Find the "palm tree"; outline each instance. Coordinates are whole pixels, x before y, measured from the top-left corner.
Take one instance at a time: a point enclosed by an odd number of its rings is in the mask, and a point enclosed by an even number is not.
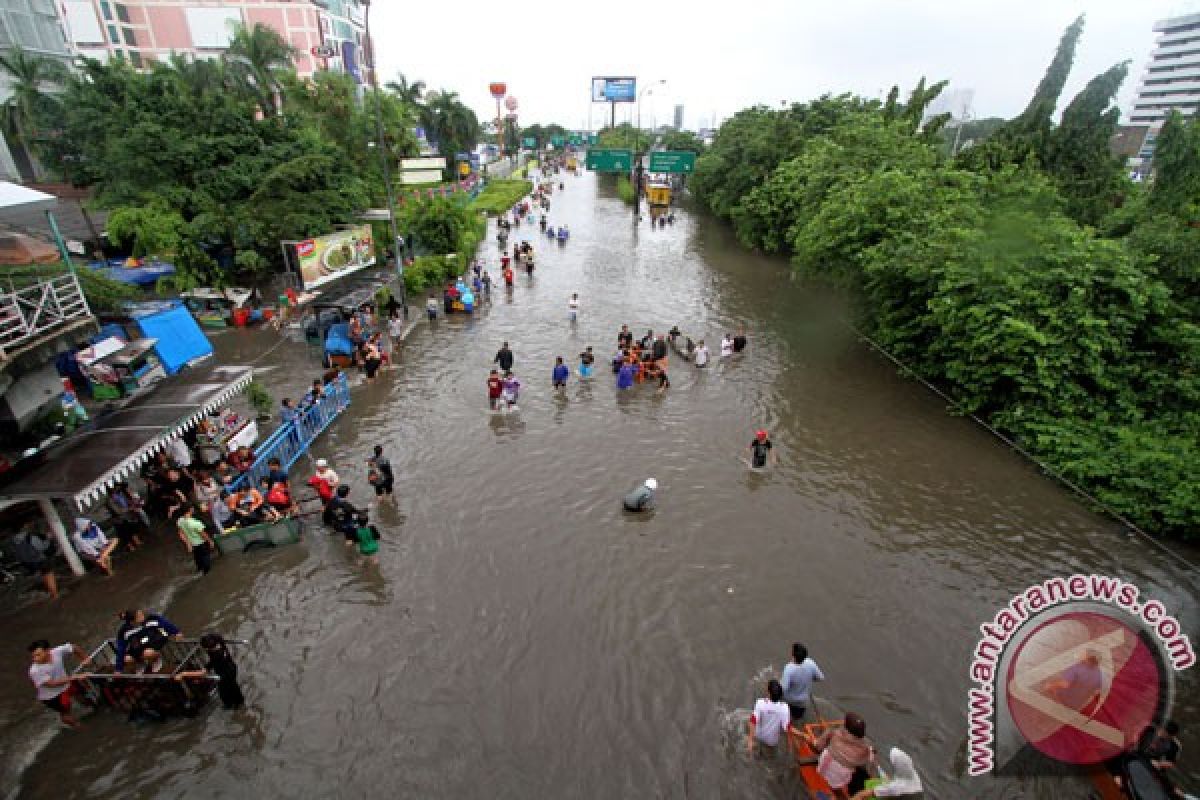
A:
[[[257,22],[252,28],[238,27],[224,57],[233,73],[250,96],[257,102],[265,114],[279,113],[282,102],[280,86],[276,72],[291,66],[296,52],[274,29]]]
[[[68,73],[65,65],[57,60],[27,53],[17,45],[7,53],[0,56],[0,70],[10,81],[12,94],[2,108],[4,126],[13,134],[25,152],[35,179],[39,179],[43,173],[32,151],[33,138],[37,128],[39,113],[53,100],[45,91],[47,85],[61,86]]]
[[[471,150],[478,142],[481,129],[478,119],[474,112],[462,103],[456,91],[430,91],[426,95],[424,104],[419,111],[423,123],[427,129],[427,135],[439,144],[439,151],[451,162],[456,153]],[[447,168],[452,168],[453,164],[448,163]]]
[[[425,82],[417,80],[410,83],[402,73],[398,73],[396,81],[389,81],[385,84],[385,88],[392,92],[402,101],[407,104],[415,107],[420,105],[426,86]]]

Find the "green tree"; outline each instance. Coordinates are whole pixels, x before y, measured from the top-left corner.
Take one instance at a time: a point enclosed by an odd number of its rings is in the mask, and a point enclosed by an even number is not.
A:
[[[11,94],[3,107],[3,123],[6,130],[13,135],[26,154],[35,179],[40,179],[43,174],[35,152],[39,123],[49,113],[56,100],[49,90],[60,88],[67,75],[67,69],[61,61],[42,56],[30,54],[17,45],[0,56],[0,70],[11,84]]]
[[[398,73],[395,80],[386,82],[385,88],[394,94],[402,103],[414,107],[420,105],[426,88],[425,82],[420,80],[410,82],[402,73]]]
[[[252,28],[240,27],[236,30],[224,57],[230,70],[249,97],[253,98],[265,115],[278,113],[281,109],[282,100],[281,73],[291,68],[296,50],[281,37],[274,29],[257,22]]]
[[[700,154],[704,152],[705,148],[703,141],[691,131],[673,130],[662,135],[661,143],[664,149],[672,151],[688,151]]]
[[[1060,124],[1048,134],[1042,159],[1043,168],[1055,180],[1068,202],[1068,212],[1077,222],[1095,226],[1116,207],[1128,182],[1125,177],[1122,159],[1111,154],[1110,144],[1117,130],[1119,111],[1114,102],[1128,70],[1128,62],[1123,62],[1092,79],[1064,110]]]
[[[453,160],[456,153],[472,151],[478,143],[482,130],[475,113],[461,102],[456,92],[443,90],[428,92],[419,113],[426,128],[427,137],[437,143],[439,152],[447,159],[447,173],[452,179],[454,166]]]

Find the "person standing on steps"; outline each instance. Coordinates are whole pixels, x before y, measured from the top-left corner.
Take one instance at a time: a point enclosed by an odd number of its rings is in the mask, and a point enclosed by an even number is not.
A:
[[[505,341],[497,352],[494,358],[493,363],[497,364],[502,372],[506,373],[511,371],[514,361],[514,357],[507,341]]]
[[[705,344],[704,340],[700,340],[693,354],[693,362],[696,368],[705,368],[709,362],[709,350]]]
[[[743,352],[747,345],[747,340],[744,327],[740,327],[737,334],[732,338],[732,346],[734,354]]]
[[[731,335],[727,333],[722,340],[720,350],[720,354],[722,358],[730,357],[733,353],[733,343]]]

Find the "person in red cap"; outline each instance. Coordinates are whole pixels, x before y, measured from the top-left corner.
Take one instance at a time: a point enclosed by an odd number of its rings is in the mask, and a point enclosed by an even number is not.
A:
[[[759,429],[756,433],[756,435],[749,447],[751,459],[750,464],[753,469],[760,469],[767,466],[768,456],[771,458],[772,466],[777,465],[777,457],[772,450],[772,444],[768,436],[768,431]]]

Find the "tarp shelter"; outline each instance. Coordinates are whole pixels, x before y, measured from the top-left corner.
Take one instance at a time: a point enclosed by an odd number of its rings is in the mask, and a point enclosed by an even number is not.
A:
[[[0,488],[0,500],[39,500],[50,527],[75,571],[82,574],[82,569],[67,539],[67,533],[53,506],[53,500],[69,501],[81,511],[96,503],[119,481],[128,477],[175,439],[182,436],[209,412],[218,410],[250,383],[253,371],[247,366],[211,367],[187,370],[180,375],[162,381],[152,390],[136,397],[127,405],[97,420],[94,426],[59,442],[44,453],[45,462],[9,485]]]
[[[133,304],[129,309],[129,317],[139,330],[141,338],[156,339],[155,351],[169,375],[173,375],[189,364],[212,354],[212,345],[195,319],[184,305],[176,301]]]

